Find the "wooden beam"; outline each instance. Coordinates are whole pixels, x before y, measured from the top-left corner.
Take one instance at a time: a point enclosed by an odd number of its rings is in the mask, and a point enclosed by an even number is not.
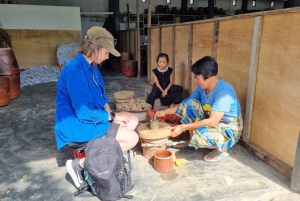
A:
[[[250,141],[251,128],[252,124],[253,107],[256,82],[257,70],[260,45],[262,26],[263,16],[258,16],[256,17],[255,18],[254,25],[252,42],[252,46],[250,60],[250,64],[248,81],[248,85],[246,101],[246,107],[245,112],[244,125],[242,137],[243,141],[248,142]]]
[[[246,143],[242,141],[239,141],[239,145],[240,144],[247,149],[259,158],[261,159],[270,165],[283,174],[288,178],[291,179],[293,170],[293,168],[286,164],[281,161],[275,157],[271,155],[259,147],[251,143]]]
[[[297,148],[296,149],[295,163],[294,164],[292,176],[291,181],[290,188],[294,191],[298,193],[300,193],[300,132],[299,132]]]
[[[193,26],[191,23],[189,26],[189,30],[188,47],[188,69],[189,67],[188,73],[189,79],[188,77],[189,82],[188,91],[189,95],[191,94],[193,90],[192,89],[193,76],[191,71],[190,68],[192,65],[193,47],[192,49],[193,45]],[[173,74],[175,74],[174,72]]]
[[[214,17],[214,0],[208,0],[208,11],[207,18],[210,19]]]
[[[218,41],[219,25],[219,21],[216,20],[214,23],[213,34],[212,47],[212,51],[211,55],[217,62],[217,55],[218,45]]]
[[[148,81],[150,84],[151,80],[151,61],[150,63],[151,57],[151,43],[150,45],[151,37],[151,30],[150,32],[151,24],[151,0],[148,0],[148,5],[147,22],[148,25],[147,30],[148,37],[147,54],[147,73]]]
[[[137,24],[136,41],[137,41],[136,48],[137,52],[136,50],[137,56],[136,54],[137,64],[137,77],[140,78],[141,76],[140,54],[140,28],[139,24],[140,20],[140,14],[139,16],[140,10],[140,0],[136,0],[136,6]]]
[[[246,10],[247,11],[248,4],[248,0],[242,0],[242,4],[241,8],[244,12],[244,14]]]

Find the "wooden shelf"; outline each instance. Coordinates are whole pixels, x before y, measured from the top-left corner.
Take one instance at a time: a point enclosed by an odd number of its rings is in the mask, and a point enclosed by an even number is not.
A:
[[[92,16],[99,15],[104,15],[115,14],[112,12],[80,12],[81,15],[94,15]]]

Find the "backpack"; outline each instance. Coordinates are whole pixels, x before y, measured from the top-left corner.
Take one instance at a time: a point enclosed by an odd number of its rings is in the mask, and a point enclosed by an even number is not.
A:
[[[123,198],[133,199],[133,195],[127,195],[125,194],[133,188],[131,181],[131,171],[130,150],[127,151],[128,158],[128,162],[129,170],[126,166],[126,160],[123,155],[121,148],[118,141],[116,140],[115,136],[108,136],[108,135],[103,138],[98,139],[90,141],[87,145],[86,152],[86,156],[84,165],[84,169],[85,181],[74,194],[76,196],[85,192],[90,191],[93,195],[99,197],[102,201],[106,201],[117,200]]]

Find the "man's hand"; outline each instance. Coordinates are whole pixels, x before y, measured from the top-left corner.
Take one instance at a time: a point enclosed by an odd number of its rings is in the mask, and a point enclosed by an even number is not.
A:
[[[161,111],[157,111],[154,116],[154,118],[155,120],[160,117],[164,117],[166,114],[165,110],[159,110]]]
[[[180,135],[183,131],[181,125],[178,125],[174,127],[171,127],[172,132],[171,135],[172,137],[176,137]]]

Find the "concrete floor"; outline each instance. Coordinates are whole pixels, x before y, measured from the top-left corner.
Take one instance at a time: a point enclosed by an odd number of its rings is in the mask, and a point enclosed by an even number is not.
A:
[[[49,200],[53,201],[58,200],[64,201],[71,200],[99,200],[94,197],[73,197],[75,189],[69,181],[70,177],[66,174],[65,161],[73,157],[71,150],[66,148],[59,152],[56,149],[55,137],[53,131],[55,107],[56,81],[24,87],[19,98],[12,100],[9,105],[0,107],[0,183],[0,201]],[[135,188],[129,193],[135,196],[133,200],[143,201],[180,200],[210,201],[215,200],[219,201],[266,200],[300,200],[299,195],[289,189],[290,180],[282,174],[261,160],[238,144],[228,151],[230,156],[216,163],[209,163],[202,160],[203,156],[210,150],[204,149],[180,149],[166,148],[172,151],[177,159],[184,159],[183,167],[175,166],[170,173],[159,173],[154,170],[152,161],[143,157],[140,142],[133,150],[136,155],[132,158],[133,170],[132,175]],[[106,91],[111,101],[110,106],[116,105],[112,94],[120,90],[130,90],[135,92],[137,97],[144,97],[144,88],[148,86],[146,77],[140,78],[129,78],[111,71],[102,71],[106,86]]]

